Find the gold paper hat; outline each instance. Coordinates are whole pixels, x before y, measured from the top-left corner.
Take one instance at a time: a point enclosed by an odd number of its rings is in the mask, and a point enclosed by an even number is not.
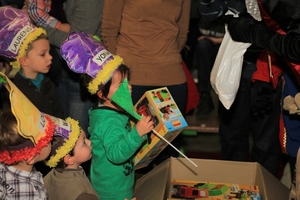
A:
[[[6,75],[0,72],[0,85],[3,84],[9,92],[9,97],[11,104],[11,110],[17,121],[17,125],[18,133],[24,138],[32,142],[16,147],[11,147],[8,149],[0,150],[0,162],[10,165],[26,159],[30,157],[35,156],[46,146],[51,142],[53,136],[61,137],[64,138],[64,142],[59,146],[51,146],[52,150],[51,149],[50,159],[45,163],[51,167],[55,167],[58,161],[73,149],[77,141],[80,134],[80,128],[78,122],[70,118],[63,120],[44,113],[40,112],[20,90],[10,80]]]
[[[6,75],[0,72],[0,84],[4,84],[9,93],[9,97],[11,104],[11,110],[15,117],[17,121],[17,126],[18,132],[22,137],[31,141],[27,146],[13,147],[4,150],[0,150],[0,162],[7,164],[13,164],[26,159],[32,156],[36,156],[43,148],[49,144],[52,139],[53,135],[55,131],[55,125],[50,116],[40,112],[20,90],[10,80]]]

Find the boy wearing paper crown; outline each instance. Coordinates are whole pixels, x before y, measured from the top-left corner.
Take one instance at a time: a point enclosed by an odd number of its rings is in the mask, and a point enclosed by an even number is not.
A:
[[[10,64],[11,64],[13,68],[20,69],[13,79],[14,84],[20,89],[39,110],[50,115],[61,118],[63,117],[62,109],[60,103],[58,93],[54,85],[48,77],[43,75],[48,73],[51,67],[52,61],[51,63],[52,57],[49,53],[50,49],[50,45],[46,35],[46,31],[42,28],[38,28],[31,24],[29,19],[25,12],[21,10],[7,6],[0,7],[0,16],[1,20],[0,25],[0,37],[3,41],[0,45],[0,56],[3,56],[13,60]]]
[[[8,110],[0,113],[0,161],[0,174],[1,179],[0,190],[0,199],[47,199],[47,193],[43,183],[42,174],[34,169],[34,163],[45,160],[48,156],[51,150],[50,141],[44,145],[41,145],[34,147],[34,144],[28,139],[23,138],[18,132],[16,119],[12,112]]]
[[[43,183],[42,174],[34,168],[34,163],[45,160],[49,156],[51,149],[50,143],[55,131],[55,123],[51,120],[51,116],[46,115],[40,112],[4,74],[0,72],[0,84],[3,83],[10,93],[11,111],[5,111],[0,114],[0,177],[1,181],[0,188],[0,199],[25,199],[30,200],[43,199],[47,199],[47,193]]]
[[[4,56],[13,60],[10,64],[11,64],[13,68],[20,69],[13,79],[14,84],[19,88],[40,111],[56,117],[62,118],[63,114],[57,90],[55,86],[47,76],[43,76],[50,71],[52,57],[49,53],[50,49],[50,45],[44,29],[38,28],[31,24],[29,19],[25,12],[21,10],[7,6],[3,7],[0,7],[0,16],[1,20],[0,25],[0,38],[4,39],[0,46],[0,56]],[[37,163],[36,168],[45,175],[51,170],[42,163]]]
[[[0,114],[0,171],[1,175],[0,194],[0,199],[27,199],[31,200],[42,199],[48,199],[48,193],[51,199],[62,199],[55,193],[49,193],[54,191],[52,189],[46,191],[42,177],[42,174],[34,169],[34,163],[46,160],[46,164],[50,167],[55,167],[62,158],[66,159],[66,163],[72,168],[78,168],[81,163],[89,159],[91,154],[91,149],[89,143],[85,138],[85,133],[81,131],[77,121],[70,118],[63,120],[44,113],[40,112],[20,90],[10,80],[7,76],[0,72],[0,85],[3,84],[9,92],[11,107],[11,112],[7,111]],[[96,193],[92,188],[90,182],[81,170],[81,176],[78,176],[73,185],[78,186],[76,192],[68,190],[64,190],[63,194],[65,195],[63,199],[77,199],[78,196],[87,199],[98,199]],[[74,153],[72,157],[68,157],[67,153],[71,155],[72,151]],[[82,196],[78,192],[88,193]],[[72,187],[72,184],[65,184]],[[76,173],[73,171],[72,176]],[[54,135],[54,143],[52,140]]]
[[[98,96],[99,102],[93,108],[89,110],[90,120],[89,132],[91,136],[90,139],[92,144],[91,181],[101,200],[129,199],[133,198],[134,182],[134,155],[148,136],[145,135],[153,130],[153,122],[150,116],[141,116],[134,112],[130,89],[130,85],[128,84],[129,68],[123,64],[123,60],[119,56],[113,55],[105,49],[102,44],[86,33],[81,32],[79,33],[71,33],[68,38],[61,46],[61,55],[66,61],[70,69],[77,73],[84,74],[89,92]],[[139,120],[132,128],[130,125],[130,115]]]
[[[61,136],[54,136],[49,160],[46,160],[46,164],[50,167],[54,167],[44,178],[45,187],[48,192],[49,196],[49,200],[86,200],[84,199],[93,200],[99,200],[98,196],[96,192],[93,188],[83,169],[80,165],[85,162],[91,159],[91,142],[86,137],[84,131],[79,129],[79,126],[72,126],[79,130],[74,130],[70,134],[68,130],[59,131]]]

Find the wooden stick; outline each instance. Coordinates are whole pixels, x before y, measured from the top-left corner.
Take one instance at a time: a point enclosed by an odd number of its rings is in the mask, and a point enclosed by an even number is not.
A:
[[[173,145],[167,140],[163,137],[156,131],[153,129],[152,130],[155,134],[157,136],[161,139],[165,141],[167,143],[174,149],[178,152],[191,163],[195,166],[198,167],[198,166],[185,155],[180,151]]]

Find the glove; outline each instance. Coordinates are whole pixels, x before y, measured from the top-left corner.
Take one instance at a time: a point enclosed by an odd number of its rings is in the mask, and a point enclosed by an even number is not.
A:
[[[240,42],[248,43],[252,43],[251,39],[251,35],[253,26],[258,25],[260,25],[260,23],[253,18],[249,13],[244,12],[239,14],[239,17],[233,17],[233,15],[225,15],[223,18],[224,24],[225,22],[228,26],[228,30],[233,40]]]
[[[231,15],[225,15],[222,20],[228,25],[228,29],[231,36],[233,40],[240,42],[251,43],[259,47],[269,50],[274,53],[296,62],[300,62],[300,37],[299,30],[296,34],[292,31],[285,35],[277,33],[268,29],[262,22],[257,21],[248,13],[240,13],[239,17],[235,18]],[[296,31],[300,29],[300,24],[294,27]]]
[[[251,89],[251,94],[250,107],[252,112],[254,116],[260,115],[261,116],[270,111],[271,111],[272,107],[272,102],[273,88],[271,84],[263,81],[256,80],[253,85]]]

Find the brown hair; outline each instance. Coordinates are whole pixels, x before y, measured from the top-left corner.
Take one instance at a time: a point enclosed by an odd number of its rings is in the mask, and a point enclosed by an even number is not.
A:
[[[115,70],[121,73],[122,79],[123,81],[127,75],[129,81],[130,77],[130,70],[126,65],[122,64]],[[98,91],[101,90],[104,97],[107,97],[111,85],[111,81],[112,79],[110,78],[105,85],[99,85],[98,87]],[[89,83],[93,80],[93,78],[87,74],[82,74],[81,78],[83,79],[83,84],[87,87]],[[99,98],[99,100],[102,104],[103,102],[103,100]]]
[[[12,146],[16,146],[24,143],[28,140],[20,136],[17,129],[17,121],[15,117],[11,111],[9,110],[5,111],[0,111],[0,151],[7,150]]]

